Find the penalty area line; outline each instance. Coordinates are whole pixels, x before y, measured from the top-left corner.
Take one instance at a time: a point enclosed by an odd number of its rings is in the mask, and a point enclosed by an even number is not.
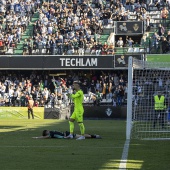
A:
[[[130,140],[126,140],[124,146],[122,155],[121,160],[119,166],[119,170],[125,170],[126,169],[126,165],[127,161],[129,148]]]

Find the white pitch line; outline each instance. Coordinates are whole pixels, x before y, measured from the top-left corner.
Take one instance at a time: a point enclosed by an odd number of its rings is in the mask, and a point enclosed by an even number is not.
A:
[[[7,146],[0,146],[0,148],[61,148],[70,147],[68,146],[11,146],[5,145]],[[96,147],[92,146],[94,147],[85,146],[81,146],[79,147],[86,148],[106,148],[111,149],[109,148],[116,149],[121,149],[124,147]]]
[[[129,148],[130,140],[126,140],[124,146],[121,160],[119,166],[119,170],[125,170],[126,169],[126,165],[128,156],[128,152]]]

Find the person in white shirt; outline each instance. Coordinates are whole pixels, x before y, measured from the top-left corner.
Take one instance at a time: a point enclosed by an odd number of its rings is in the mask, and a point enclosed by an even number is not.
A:
[[[53,31],[53,27],[51,23],[50,23],[47,29],[48,34],[52,34]]]
[[[119,36],[119,40],[117,42],[117,46],[119,47],[123,47],[124,43],[121,36],[120,38]]]
[[[44,34],[47,32],[47,28],[44,24],[41,29],[41,33]]]

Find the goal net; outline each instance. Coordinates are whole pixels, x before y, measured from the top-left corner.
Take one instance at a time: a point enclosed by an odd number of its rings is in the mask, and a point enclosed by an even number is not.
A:
[[[127,125],[126,138],[128,139],[132,138],[134,139],[138,139],[159,140],[170,139],[170,63],[156,62],[150,62],[139,60],[134,59],[131,57],[129,57],[128,74],[128,90],[127,113]],[[154,97],[158,95],[162,95],[165,97],[164,108],[159,109],[155,111],[155,101]]]

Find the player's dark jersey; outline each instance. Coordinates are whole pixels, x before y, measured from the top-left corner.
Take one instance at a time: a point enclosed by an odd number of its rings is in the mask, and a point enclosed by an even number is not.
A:
[[[50,131],[50,137],[53,138],[64,138],[64,132],[54,131]]]
[[[64,137],[69,135],[71,133],[67,131],[66,132],[52,131],[50,131],[50,137],[53,138],[61,139],[64,138]],[[73,134],[73,138],[77,135]]]

